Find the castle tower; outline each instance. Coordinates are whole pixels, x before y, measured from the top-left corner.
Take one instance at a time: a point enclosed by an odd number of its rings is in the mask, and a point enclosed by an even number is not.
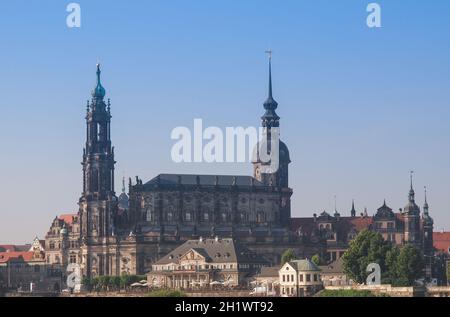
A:
[[[429,206],[427,200],[427,190],[425,186],[425,200],[423,208],[422,222],[423,232],[423,248],[425,264],[425,276],[427,280],[431,280],[432,276],[432,263],[434,254],[433,249],[433,229],[434,223],[433,219],[429,215]]]
[[[410,189],[408,197],[408,202],[403,211],[404,223],[405,224],[404,231],[404,239],[405,243],[413,245],[418,247],[421,245],[420,222],[420,209],[415,202],[415,193],[413,187],[413,173],[412,171],[410,176],[411,180]]]
[[[117,208],[117,199],[114,189],[114,149],[111,145],[110,122],[111,124],[110,104],[108,99],[107,105],[104,100],[105,94],[105,90],[101,84],[101,74],[100,65],[97,63],[97,83],[95,88],[92,92],[92,98],[87,108],[86,119],[86,142],[83,154],[83,191],[79,203],[80,228],[82,243],[84,249],[86,264],[86,268],[89,275],[91,270],[90,265],[90,251],[96,246],[104,246],[108,244],[113,232],[114,221],[113,221]],[[105,275],[109,271],[104,269],[106,266],[96,259],[94,263],[105,266],[97,271]]]

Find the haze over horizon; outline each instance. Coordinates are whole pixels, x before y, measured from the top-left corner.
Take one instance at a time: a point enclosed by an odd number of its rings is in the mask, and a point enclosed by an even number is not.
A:
[[[47,1],[10,1],[0,5],[0,126],[2,154],[0,158],[1,176],[0,243],[30,243],[37,234],[42,240],[56,214],[75,213],[82,188],[81,160],[85,137],[85,116],[86,101],[95,85],[95,64],[99,60],[102,65],[102,83],[106,90],[106,98],[111,98],[112,136],[116,157],[116,192],[121,193],[121,179],[138,175],[145,182],[162,173],[225,174],[252,175],[251,163],[173,163],[170,156],[172,129],[179,126],[192,127],[194,118],[202,118],[205,126],[230,127],[259,127],[267,92],[267,49],[273,49],[273,87],[280,117],[281,137],[291,151],[290,185],[293,189],[292,216],[305,217],[324,211],[333,212],[336,194],[338,211],[344,216],[349,216],[353,198],[359,215],[366,206],[371,216],[384,201],[395,211],[406,206],[410,183],[409,172],[413,170],[417,204],[422,207],[424,198],[424,185],[428,187],[428,201],[436,232],[450,227],[450,22],[447,18],[450,2],[443,0],[428,2],[375,1],[382,7],[382,29],[370,29],[365,25],[367,1],[360,0],[343,3],[322,0],[252,1],[239,2],[198,0],[192,3],[181,1],[136,1],[133,8],[125,1],[77,1],[82,7],[82,25],[79,30],[66,27],[66,2]]]

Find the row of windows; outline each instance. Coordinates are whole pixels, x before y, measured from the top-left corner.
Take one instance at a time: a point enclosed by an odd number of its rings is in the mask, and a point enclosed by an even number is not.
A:
[[[195,270],[214,269],[231,269],[235,268],[235,264],[214,264],[208,265],[210,264],[205,264],[203,265],[177,265],[157,266],[155,267],[156,271],[166,271],[187,270]]]
[[[144,221],[152,222],[156,220],[154,209],[150,208],[145,211],[143,215]],[[265,222],[269,219],[264,211],[259,211],[256,216],[256,221],[260,223]],[[189,211],[185,211],[183,215],[183,220],[187,222],[193,222],[193,212]],[[220,214],[220,221],[227,222],[231,220],[231,213],[224,212]],[[173,211],[168,211],[165,215],[165,221],[171,222],[175,220],[174,213]],[[238,215],[240,221],[245,222],[249,220],[248,213],[246,212],[240,212]],[[205,212],[201,214],[201,221],[207,222],[210,220],[211,216],[209,212]]]
[[[143,209],[146,206],[152,205],[154,202],[154,198],[152,197],[144,197],[141,201],[141,205]],[[222,203],[226,204],[233,201],[231,200],[233,199],[226,197],[221,197],[223,198],[219,199]],[[178,201],[178,197],[170,196],[168,196],[167,199],[168,202],[173,203],[174,201]],[[246,204],[250,201],[249,200],[248,198],[243,197],[239,199],[239,203],[242,204]],[[193,202],[193,198],[190,196],[185,196],[183,200],[187,203]],[[209,203],[213,201],[212,197],[207,196],[202,199],[205,203]],[[264,204],[267,200],[263,198],[258,198],[260,199],[254,199],[260,204]],[[157,196],[159,197],[154,197],[158,199],[163,199],[162,193]],[[278,200],[274,199],[272,201],[276,204],[278,204]]]
[[[314,282],[316,282],[320,279],[319,278],[318,274],[299,274],[299,282],[305,282],[303,281],[310,282],[312,278]],[[282,282],[294,282],[295,276],[294,274],[282,274]]]

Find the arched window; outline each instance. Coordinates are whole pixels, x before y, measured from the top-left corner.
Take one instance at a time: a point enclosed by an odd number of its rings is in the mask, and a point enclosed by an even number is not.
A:
[[[227,222],[227,217],[228,219],[227,214],[226,212],[222,212],[221,214],[221,218],[222,222]]]
[[[190,222],[192,221],[192,215],[191,211],[186,211],[185,216],[185,221]]]
[[[150,207],[146,209],[146,218],[145,220],[149,222],[153,222],[154,220],[154,215],[153,208]]]
[[[166,219],[168,222],[172,222],[173,220],[173,208],[171,207],[170,206],[166,215]]]
[[[203,219],[205,222],[209,221],[209,213],[208,212],[204,212],[203,215]]]
[[[262,223],[265,222],[265,213],[262,211],[258,211],[257,216],[257,221],[258,223]]]

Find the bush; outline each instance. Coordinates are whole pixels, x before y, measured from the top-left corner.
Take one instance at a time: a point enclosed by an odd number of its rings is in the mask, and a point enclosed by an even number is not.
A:
[[[157,291],[153,291],[146,294],[146,296],[151,297],[187,297],[187,295],[183,292],[176,290],[155,290]]]
[[[316,295],[319,297],[384,297],[388,295],[377,295],[369,291],[364,290],[358,291],[360,290],[324,290]]]

